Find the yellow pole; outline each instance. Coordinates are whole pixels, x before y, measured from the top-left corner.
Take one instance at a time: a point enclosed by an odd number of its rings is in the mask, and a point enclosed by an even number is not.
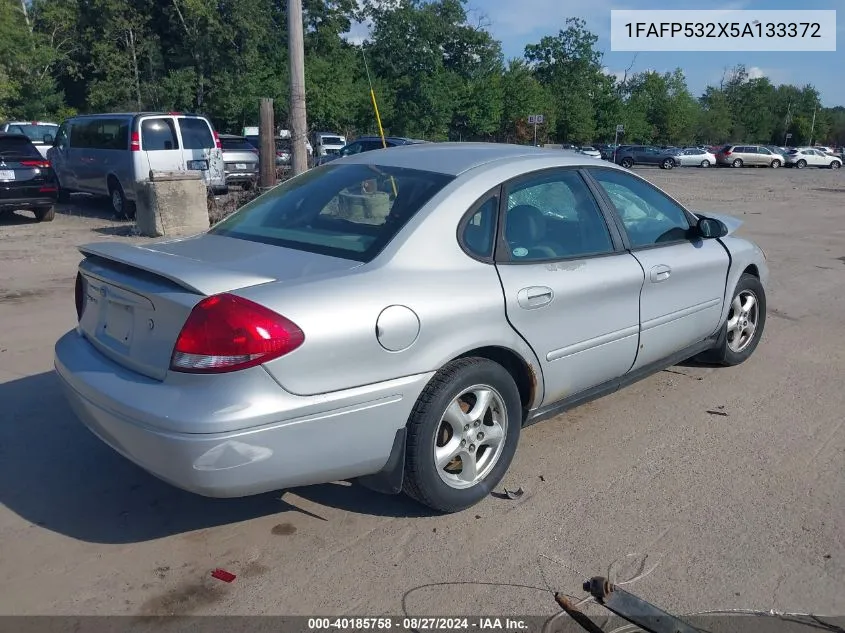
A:
[[[371,79],[363,48],[362,49],[362,58],[363,58],[370,91],[371,100],[373,105],[379,131],[383,146],[383,148],[387,149],[386,139],[384,133],[383,128]],[[390,176],[394,197],[398,196],[397,188],[394,177]]]

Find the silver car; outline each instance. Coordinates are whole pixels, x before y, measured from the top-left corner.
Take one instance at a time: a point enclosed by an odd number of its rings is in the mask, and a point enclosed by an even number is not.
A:
[[[460,511],[483,499],[500,481],[514,457],[522,428],[694,356],[725,365],[741,364],[754,352],[765,326],[767,265],[759,247],[732,234],[741,222],[726,216],[693,213],[635,173],[576,154],[512,145],[439,143],[406,146],[342,158],[286,181],[195,238],[135,244],[99,242],[83,246],[76,284],[77,326],[55,344],[55,366],[70,404],[87,427],[115,450],[172,485],[210,497],[236,497],[297,486],[355,478],[368,487],[388,493],[404,492],[438,511]]]
[[[710,167],[716,164],[716,156],[708,150],[695,147],[690,147],[677,152],[676,157],[681,167],[682,166],[688,167],[692,166],[706,168]]]

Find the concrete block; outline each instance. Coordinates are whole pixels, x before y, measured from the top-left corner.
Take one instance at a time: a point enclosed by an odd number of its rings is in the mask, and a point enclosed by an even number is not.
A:
[[[136,223],[139,234],[150,237],[169,237],[191,235],[207,231],[209,227],[209,218],[207,204],[207,188],[200,171],[176,171],[174,172],[151,172],[149,181],[136,183]]]

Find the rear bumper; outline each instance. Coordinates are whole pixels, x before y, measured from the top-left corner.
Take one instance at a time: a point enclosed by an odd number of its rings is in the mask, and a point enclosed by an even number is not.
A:
[[[226,183],[228,184],[248,182],[256,182],[258,178],[258,172],[226,172]]]
[[[205,377],[183,375],[159,383],[123,368],[102,355],[74,330],[63,336],[55,345],[55,368],[70,406],[87,428],[117,452],[159,478],[179,488],[209,497],[239,497],[292,487],[347,479],[377,473],[389,459],[397,430],[404,427],[415,401],[432,374],[424,374],[319,396],[295,396],[283,390],[263,368]],[[175,428],[181,425],[194,429],[208,421],[208,427],[237,426],[237,430],[211,433],[181,432]],[[250,390],[235,388],[237,381],[250,380]],[[249,402],[242,401],[244,391],[250,391]]]
[[[0,210],[11,210],[41,208],[51,206],[56,203],[56,196],[41,195],[37,197],[17,198],[0,198]]]

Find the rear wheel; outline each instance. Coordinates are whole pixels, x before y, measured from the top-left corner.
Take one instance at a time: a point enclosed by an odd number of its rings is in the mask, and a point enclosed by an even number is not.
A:
[[[777,168],[781,167],[781,161],[776,159],[771,162],[771,168]]]
[[[740,168],[743,166],[743,162],[741,159],[737,158],[731,163],[732,167],[736,168]]]
[[[833,161],[832,161],[830,165],[830,169],[839,169],[841,166],[841,162],[835,160]]]
[[[112,210],[115,216],[122,219],[135,219],[135,205],[127,200],[123,189],[120,183],[114,178],[110,178],[108,182],[109,186],[109,193]]]
[[[766,296],[762,284],[755,276],[745,273],[740,278],[735,289],[727,320],[722,330],[717,347],[699,356],[699,360],[730,366],[739,365],[750,357],[756,349],[762,335],[766,319]]]
[[[49,222],[54,220],[55,216],[55,210],[54,206],[49,206],[35,209],[34,212],[35,218],[37,222]]]
[[[799,159],[801,160],[797,161],[796,166],[798,169],[802,169],[806,167],[808,163],[803,159]]]
[[[710,161],[706,159],[701,161],[700,167],[705,168],[709,168],[711,165]]]
[[[621,166],[628,169],[632,168],[634,163],[632,159],[625,157],[627,158],[623,158],[620,162]]]
[[[500,365],[484,358],[465,358],[450,362],[436,374],[419,398],[409,418],[406,451],[404,491],[410,496],[430,508],[444,512],[456,512],[470,507],[486,497],[501,480],[513,459],[521,430],[521,400],[512,376]]]

